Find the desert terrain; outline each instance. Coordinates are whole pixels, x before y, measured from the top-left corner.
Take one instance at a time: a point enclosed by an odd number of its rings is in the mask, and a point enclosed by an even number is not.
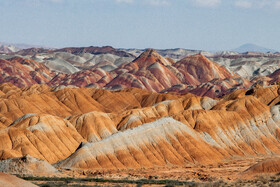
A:
[[[118,49],[107,47],[90,47],[53,49],[33,48],[18,50],[11,48],[3,48],[0,59],[0,172],[17,176],[39,186],[54,185],[75,186],[81,185],[88,186],[134,186],[138,185],[177,186],[242,186],[246,185],[277,186],[280,180],[280,116],[279,53],[265,53],[249,52],[245,53],[229,52],[221,52],[213,53],[202,51],[179,49],[162,50],[148,49],[144,50]],[[4,174],[1,178],[9,177]]]

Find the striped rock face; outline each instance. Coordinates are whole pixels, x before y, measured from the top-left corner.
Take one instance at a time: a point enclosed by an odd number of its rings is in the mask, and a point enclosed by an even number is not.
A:
[[[37,163],[37,159],[42,159],[43,165],[52,164],[59,168],[102,169],[154,168],[163,167],[184,166],[188,164],[212,164],[236,157],[245,158],[255,158],[261,155],[272,156],[280,154],[280,87],[274,83],[279,83],[279,56],[257,56],[250,54],[243,56],[228,54],[213,56],[211,60],[200,54],[184,57],[178,54],[175,60],[162,56],[154,50],[136,51],[134,55],[109,47],[89,47],[87,48],[67,48],[54,50],[36,49],[28,49],[7,55],[1,54],[0,65],[0,107],[0,160],[4,160],[8,167],[14,167],[23,158],[30,154],[30,159]],[[244,174],[266,173],[279,171],[279,159],[273,159],[258,164],[246,170]],[[15,170],[28,170],[27,166],[22,166]],[[259,58],[262,62],[255,62]]]
[[[143,108],[140,112],[131,114],[126,122],[118,127],[121,131],[116,133],[97,142],[84,144],[73,154],[65,160],[58,163],[58,167],[75,168],[133,168],[162,166],[170,164],[178,165],[182,165],[189,162],[198,163],[214,163],[223,159],[238,155],[241,156],[256,155],[275,154],[280,154],[279,133],[279,106],[274,106],[270,108],[253,96],[245,96],[237,100],[223,100],[219,102],[210,110],[203,110],[200,104],[196,105],[202,109],[194,109],[190,108],[186,110],[182,107],[170,117],[162,117],[156,112],[153,113],[152,110],[163,112],[161,116],[170,115],[164,106],[170,106],[175,101],[168,101],[157,104],[150,112]],[[146,122],[147,118],[159,119],[150,123],[141,124],[141,120]]]
[[[207,97],[200,97],[192,94],[166,93],[157,93],[133,88],[125,89],[121,91],[112,91],[90,88],[51,88],[45,85],[35,85],[31,87],[21,89],[10,84],[2,84],[0,88],[1,92],[0,101],[0,159],[5,159],[29,155],[33,157],[45,160],[58,167],[69,168],[95,169],[100,168],[112,169],[129,168],[146,168],[177,165],[182,166],[189,163],[195,163],[207,164],[221,162],[234,156],[246,157],[251,156],[280,154],[280,145],[279,141],[280,129],[280,105],[279,86],[272,86],[264,88],[260,87],[251,90],[245,89],[237,90],[221,99],[214,99]]]
[[[21,87],[25,87],[30,86],[34,84],[44,84],[48,83],[50,79],[54,76],[47,67],[40,63],[33,60],[30,60],[18,57],[15,57],[8,60],[0,59],[0,71],[1,75],[0,80],[1,83],[8,82],[12,83],[17,86]]]
[[[216,162],[218,160],[223,156],[219,154],[215,154],[216,151],[211,147],[207,146],[206,142],[190,127],[171,118],[163,118],[154,122],[145,124],[132,129],[117,133],[96,143],[87,143],[85,144],[67,159],[59,163],[59,167],[90,168],[137,168],[144,167],[163,166],[169,164],[181,165],[187,162],[200,161],[204,162],[211,161],[208,159],[212,156]]]
[[[109,47],[98,48],[92,47],[86,48],[67,48],[55,50],[48,50],[32,48],[20,51],[14,54],[7,56],[0,57],[0,71],[2,75],[0,78],[0,83],[11,83],[21,88],[35,84],[47,84],[52,87],[69,86],[99,88],[103,88],[111,90],[118,90],[133,87],[156,92],[169,92],[173,91],[182,93],[191,92],[197,95],[201,96],[220,97],[237,89],[250,87],[252,83],[246,79],[229,72],[224,66],[221,66],[202,55],[194,55],[186,57],[176,62],[172,58],[160,56],[157,51],[153,49],[148,49],[142,53],[136,58],[131,54]]]
[[[129,49],[116,49],[110,46],[100,47],[94,47],[72,47],[60,49],[31,48],[18,51],[10,52],[6,49],[6,54],[0,54],[0,71],[2,75],[0,79],[0,83],[10,82],[20,87],[30,86],[37,83],[42,84],[47,84],[52,87],[65,86],[69,85],[79,87],[103,88],[111,90],[118,90],[133,87],[161,93],[172,92],[186,93],[190,92],[200,96],[217,97],[221,97],[239,89],[247,89],[257,85],[261,85],[266,86],[279,83],[280,53],[265,53],[251,52],[239,54],[227,51],[212,53],[195,50],[176,49],[164,50],[159,50],[149,49],[145,50]]]
[[[185,78],[185,82],[188,84],[194,85],[198,85],[201,83],[207,82],[212,80],[216,78],[220,79],[231,78],[233,77],[228,70],[211,61],[202,55],[192,55],[194,56],[187,57],[177,62],[174,66],[183,74]]]
[[[0,155],[1,159],[5,159],[24,156],[28,154],[34,157],[48,161],[50,163],[54,163],[58,161],[67,157],[76,150],[80,143],[83,139],[71,123],[61,118],[49,115],[43,115],[27,114],[21,118],[17,119],[16,121],[0,132],[1,148]]]

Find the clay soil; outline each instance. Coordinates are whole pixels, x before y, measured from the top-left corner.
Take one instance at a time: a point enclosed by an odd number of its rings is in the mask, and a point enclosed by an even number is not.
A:
[[[280,176],[277,174],[260,174],[246,175],[242,172],[251,166],[259,162],[273,157],[249,157],[243,158],[239,157],[235,157],[220,163],[204,165],[198,164],[190,164],[183,166],[175,166],[155,168],[116,170],[111,169],[107,170],[102,169],[96,170],[60,170],[62,174],[55,176],[60,177],[67,177],[70,179],[66,183],[55,181],[38,181],[40,180],[33,181],[36,185],[42,186],[46,185],[53,186],[56,184],[59,186],[129,186],[169,186],[229,186],[249,186],[253,185],[260,186],[279,186]],[[92,181],[83,181],[83,179],[103,179],[108,181],[98,181],[100,182]],[[159,181],[163,181],[166,180],[166,184],[155,184]],[[141,184],[138,180],[142,180],[145,181]],[[76,181],[71,181],[71,179],[76,179]],[[78,183],[77,179],[82,179]],[[130,181],[138,181],[135,183]],[[151,184],[147,184],[150,180]],[[183,180],[183,184],[179,182]],[[128,184],[124,181],[129,181]]]

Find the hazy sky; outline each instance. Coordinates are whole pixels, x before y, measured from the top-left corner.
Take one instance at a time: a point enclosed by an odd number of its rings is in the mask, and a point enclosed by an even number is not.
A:
[[[181,48],[211,50],[220,50],[233,49],[245,43],[252,43],[273,49],[280,50],[280,0],[0,0],[0,41],[5,42],[34,44],[54,47],[75,46],[102,46],[109,45],[120,48]]]

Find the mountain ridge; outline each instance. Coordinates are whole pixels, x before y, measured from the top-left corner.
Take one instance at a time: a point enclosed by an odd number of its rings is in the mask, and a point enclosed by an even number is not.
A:
[[[266,53],[270,52],[274,53],[279,51],[273,49],[269,49],[255,44],[249,43],[245,43],[247,44],[244,44],[240,46],[239,47],[232,50],[233,51],[240,52],[238,53],[253,52],[261,52]]]

